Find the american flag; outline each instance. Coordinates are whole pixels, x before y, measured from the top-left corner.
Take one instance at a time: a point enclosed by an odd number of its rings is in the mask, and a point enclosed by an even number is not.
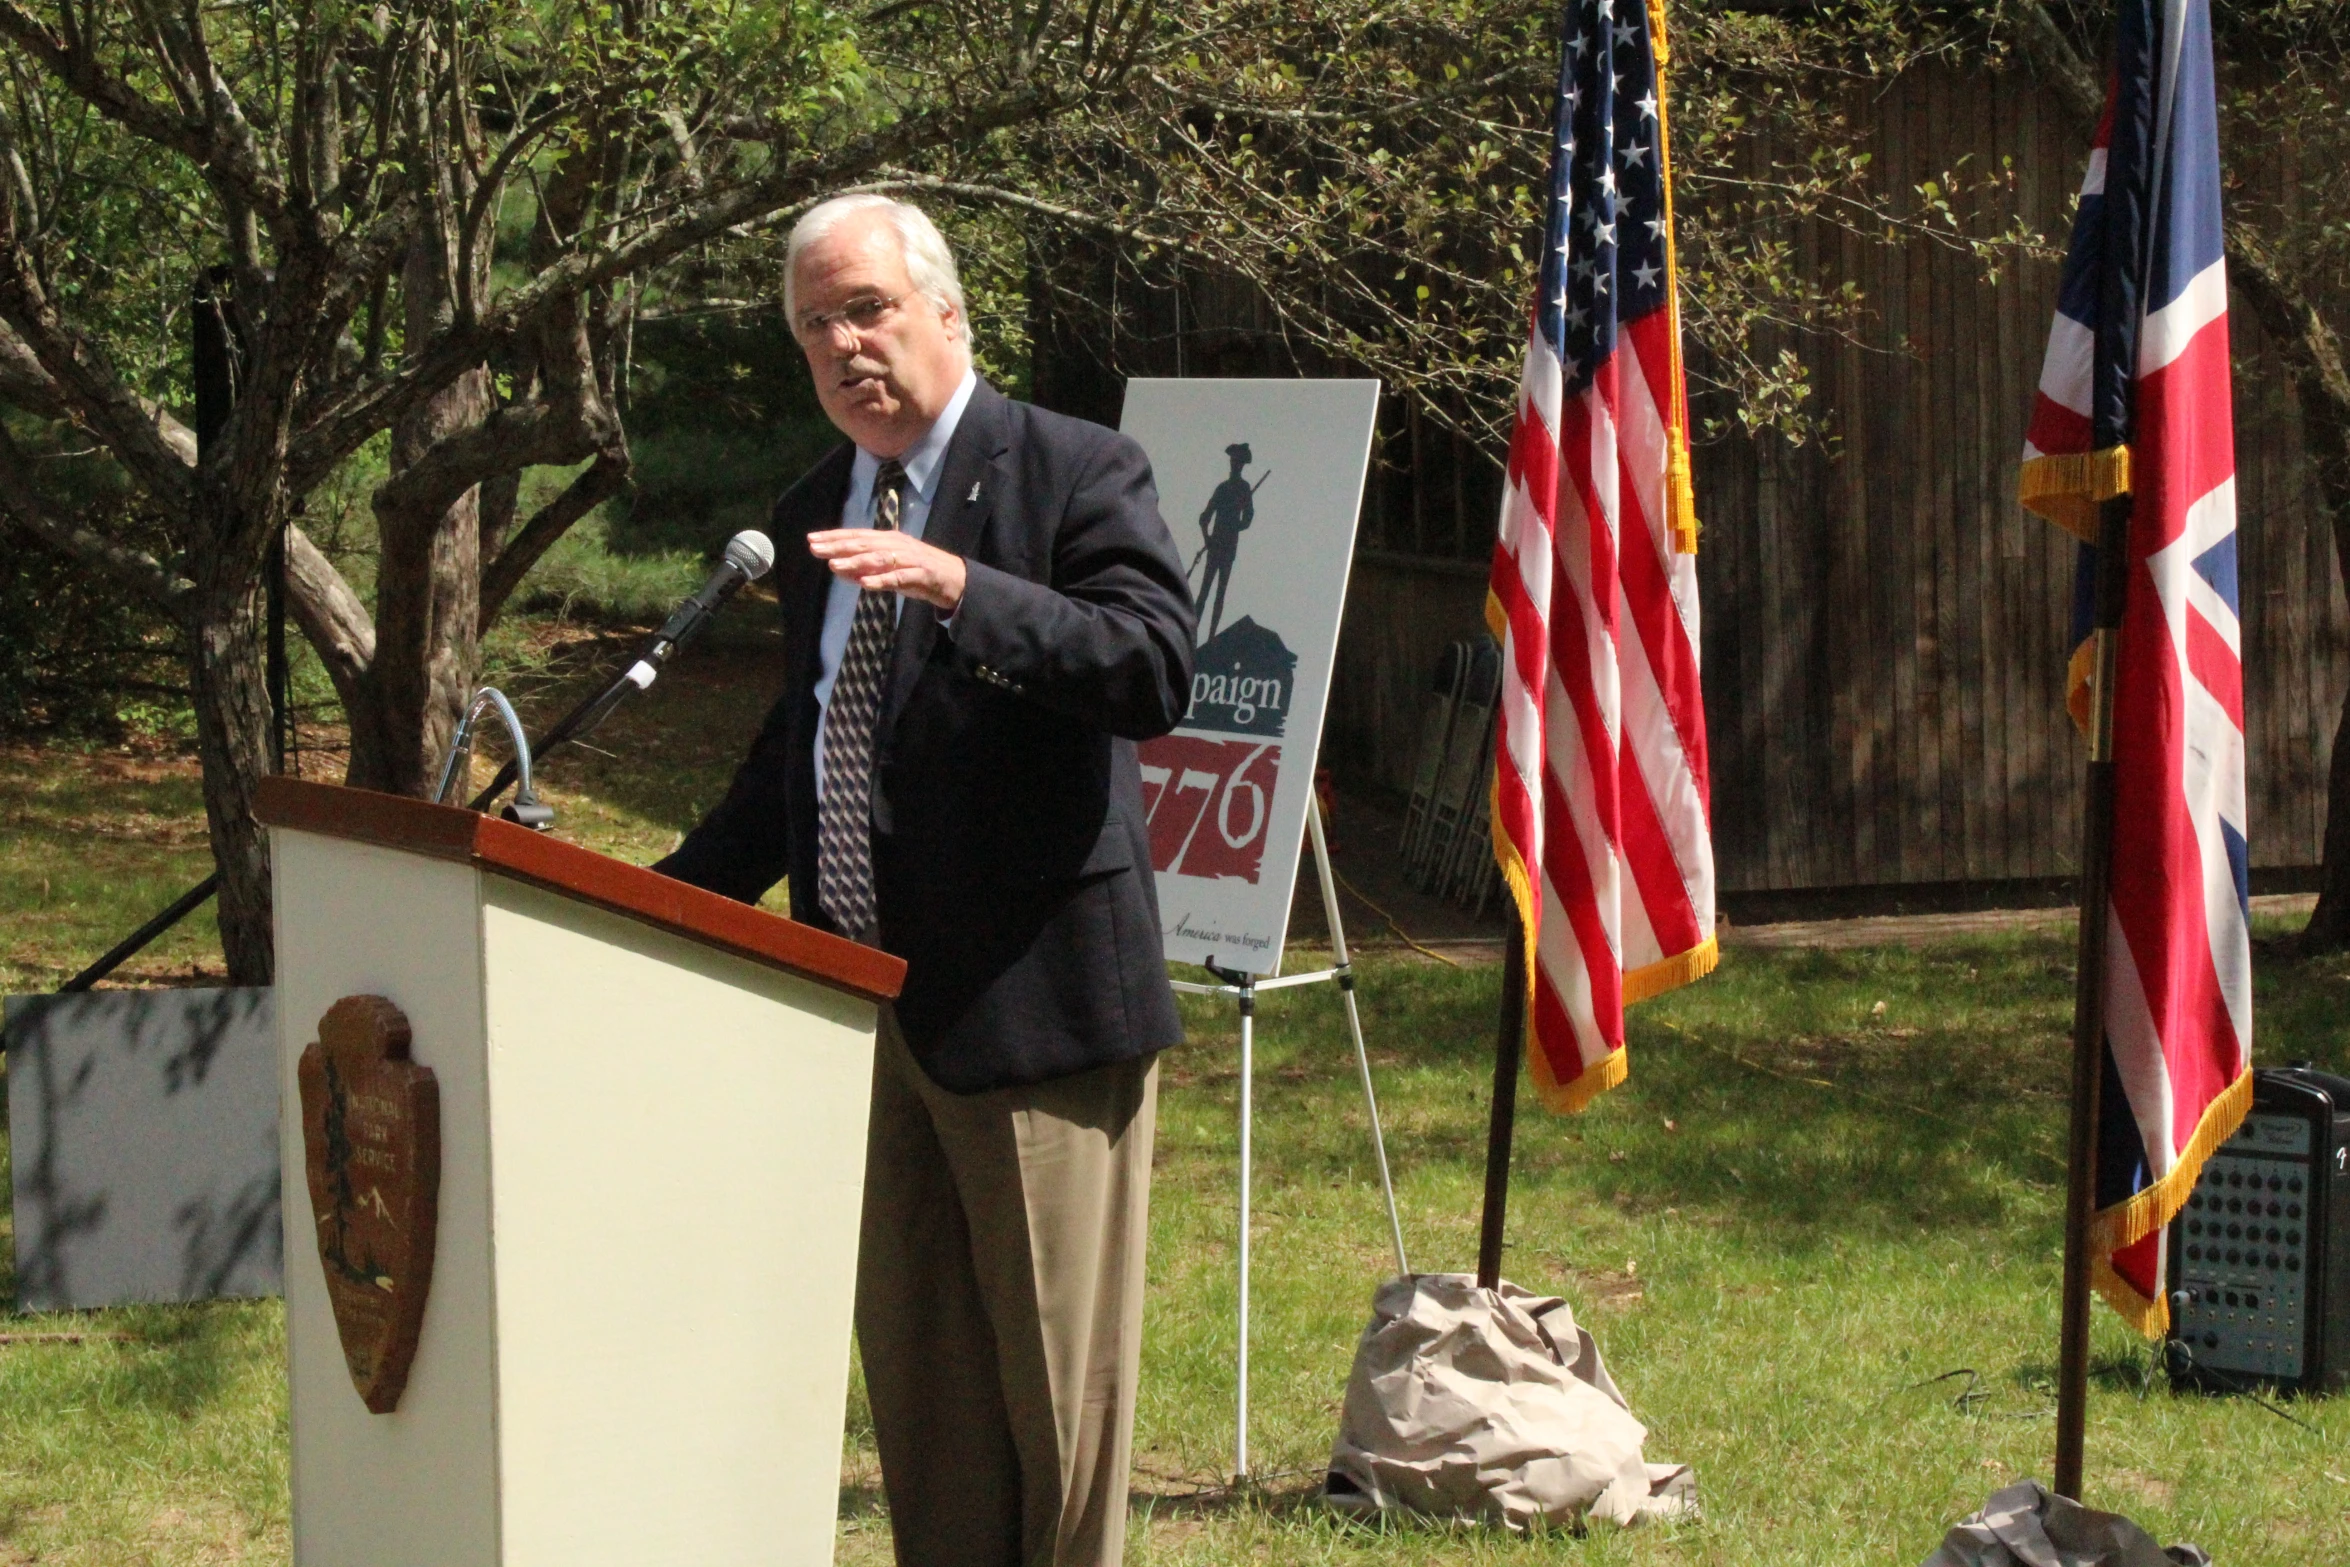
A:
[[[1556,1109],[1577,1109],[1625,1077],[1623,1006],[1709,972],[1717,960],[1705,725],[1699,681],[1699,617],[1671,217],[1662,15],[1639,0],[1571,0],[1565,10],[1544,247],[1490,584],[1488,619],[1505,648],[1492,815],[1496,851],[1527,941],[1527,1057],[1537,1086]]]
[[[2250,1103],[2252,1019],[2244,721],[2227,302],[2209,0],[2123,0],[2111,98],[2093,147],[2025,452],[2023,501],[2090,542],[2099,500],[2131,494],[2128,590],[2119,644],[2113,732],[2116,822],[2105,977],[2106,1062],[2092,1247],[2096,1283],[2111,1305],[2149,1336],[2166,1330],[2164,1226],[2189,1195],[2206,1156],[2235,1130]],[[2070,702],[2077,718],[2088,712],[2088,646],[2075,654]],[[2080,580],[2091,580],[2097,551],[2083,543]],[[2076,593],[2076,630],[2085,631],[2088,594]]]

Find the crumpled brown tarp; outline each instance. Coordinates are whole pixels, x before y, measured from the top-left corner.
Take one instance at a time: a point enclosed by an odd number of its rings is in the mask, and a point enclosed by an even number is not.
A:
[[[1566,1526],[1594,1517],[1622,1525],[1697,1512],[1694,1478],[1686,1465],[1648,1465],[1642,1455],[1647,1430],[1631,1415],[1590,1334],[1577,1326],[1565,1301],[1531,1294],[1505,1281],[1496,1292],[1480,1289],[1470,1274],[1400,1276],[1380,1287],[1353,1366],[1324,1494],[1334,1508],[1366,1512],[1402,1507],[1436,1515],[1481,1518],[1521,1529],[1537,1519]]]
[[[2034,1481],[2024,1480],[1994,1493],[1981,1511],[1950,1529],[1942,1544],[1920,1567],[2210,1567],[2210,1557],[2195,1545],[2183,1544],[2164,1549],[2125,1516],[2095,1511],[2048,1491]]]

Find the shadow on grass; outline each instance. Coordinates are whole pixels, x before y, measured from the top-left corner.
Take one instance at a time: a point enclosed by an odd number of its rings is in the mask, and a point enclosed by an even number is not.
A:
[[[84,1410],[103,1411],[108,1419],[136,1413],[161,1414],[186,1421],[219,1408],[231,1388],[250,1374],[255,1353],[253,1307],[248,1301],[107,1308],[100,1311],[55,1314],[33,1319],[28,1331],[35,1334],[82,1335],[81,1341],[33,1346],[36,1352],[72,1357],[63,1367],[75,1391],[70,1401]]]
[[[1250,1516],[1294,1530],[1317,1529],[1331,1537],[1404,1542],[1436,1552],[1460,1550],[1472,1540],[1511,1541],[1538,1545],[1547,1540],[1566,1542],[1584,1539],[1589,1531],[1582,1524],[1554,1525],[1537,1519],[1526,1529],[1512,1531],[1486,1519],[1441,1516],[1402,1509],[1358,1514],[1331,1509],[1322,1500],[1323,1473],[1289,1472],[1191,1492],[1135,1491],[1129,1496],[1129,1514],[1137,1532],[1156,1526],[1178,1532]],[[1666,1530],[1700,1526],[1697,1520],[1649,1526]]]
[[[1273,1518],[1289,1518],[1323,1511],[1320,1501],[1323,1474],[1319,1471],[1285,1471],[1229,1483],[1207,1483],[1184,1489],[1180,1481],[1160,1480],[1161,1489],[1138,1483],[1129,1494],[1129,1514],[1139,1523],[1191,1519],[1205,1521],[1250,1512]]]
[[[213,1403],[250,1358],[250,1346],[246,1344],[247,1314],[234,1303],[221,1302],[190,1306],[134,1307],[107,1315],[135,1340],[126,1347],[126,1363],[113,1379],[125,1403],[190,1417]]]
[[[841,1484],[839,1491],[837,1517],[844,1523],[872,1524],[886,1521],[888,1514],[886,1499],[878,1479]]]
[[[1292,1472],[1188,1490],[1153,1489],[1138,1483],[1129,1493],[1128,1510],[1132,1535],[1157,1528],[1181,1531],[1249,1516],[1280,1524],[1322,1526],[1338,1534],[1433,1542],[1476,1534],[1499,1534],[1498,1527],[1477,1520],[1446,1518],[1400,1510],[1362,1515],[1337,1512],[1323,1505],[1321,1474]],[[861,1531],[888,1526],[887,1500],[877,1482],[850,1482],[839,1487],[838,1520]],[[1580,1529],[1537,1527],[1531,1535],[1580,1538]]]
[[[1919,948],[1732,950],[1715,976],[1631,1010],[1628,1081],[1576,1117],[1545,1114],[1531,1082],[1521,1088],[1511,1214],[1587,1210],[1594,1200],[1629,1218],[1673,1212],[1684,1222],[1756,1233],[1790,1256],[1833,1250],[1845,1241],[1967,1235],[2011,1258],[2051,1252],[2060,1237],[2073,948],[2065,932],[2018,932]],[[1400,1181],[1469,1179],[1481,1167],[1489,1104],[1499,970],[1374,958],[1362,964],[1363,1025],[1375,1060],[1388,1153]],[[1311,986],[1261,999],[1256,1080],[1257,1150],[1269,1176],[1287,1185],[1369,1185],[1377,1179],[1349,1047],[1336,999]],[[2301,960],[2265,946],[2258,963],[2258,1060],[2312,1059],[2335,1070],[2350,1068],[2350,954]],[[1168,1171],[1217,1176],[1232,1158],[1238,1094],[1236,1024],[1228,1004],[1185,1004],[1192,1042],[1167,1057],[1168,1081],[1225,1106],[1233,1119],[1162,1153]]]
[[[1584,1193],[1633,1216],[1671,1208],[1771,1234],[1774,1243],[1795,1252],[1853,1237],[1996,1229],[2009,1249],[2024,1250],[2053,1234],[2060,1186],[2070,952],[2063,936],[2021,935],[1927,948],[1734,952],[1715,977],[1633,1011],[1628,1082],[1577,1117],[1543,1114],[1530,1084],[1521,1097],[1514,1190],[1526,1201]],[[1499,971],[1392,962],[1365,966],[1365,1031],[1378,1057],[1389,1154],[1403,1179],[1439,1166],[1463,1172],[1482,1161]],[[1339,1010],[1329,998],[1293,991],[1265,999],[1258,1031],[1259,1152],[1285,1181],[1359,1182],[1375,1178]],[[1237,1063],[1229,1011],[1192,1008],[1193,1044],[1168,1059],[1179,1079],[1237,1107]]]
[[[2152,1342],[2123,1351],[2105,1350],[2092,1352],[2087,1376],[2092,1387],[2101,1391],[2143,1397],[2169,1390],[2169,1382],[2160,1369],[2160,1343]],[[2040,1394],[2052,1401],[2056,1395],[2058,1368],[2055,1360],[2041,1355],[2022,1359],[2006,1373],[2006,1380],[2015,1388]]]
[[[2257,943],[2255,954],[2255,1060],[2263,1064],[2308,1061],[2327,1071],[2350,1076],[2350,951],[2304,956],[2291,942],[2272,938]]]

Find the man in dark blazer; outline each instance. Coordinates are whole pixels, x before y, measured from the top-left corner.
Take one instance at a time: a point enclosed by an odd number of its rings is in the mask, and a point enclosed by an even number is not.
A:
[[[848,438],[783,495],[773,514],[786,633],[782,691],[725,798],[658,869],[748,901],[789,875],[793,916],[903,955],[908,977],[878,1040],[856,1318],[899,1562],[927,1567],[1105,1567],[1121,1559],[1139,1345],[1156,1052],[1176,1042],[1134,742],[1171,730],[1188,706],[1194,625],[1187,583],[1140,448],[1115,432],[1008,400],[971,372],[966,315],[950,252],[920,211],[880,196],[846,196],[814,208],[792,232],[785,306],[827,412]]]

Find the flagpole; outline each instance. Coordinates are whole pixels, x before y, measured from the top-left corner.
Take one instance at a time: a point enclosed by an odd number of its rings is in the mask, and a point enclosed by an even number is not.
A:
[[[2076,974],[2054,1491],[2076,1502],[2081,1497],[2092,1286],[2091,1230],[2096,1207],[2095,1177],[2104,1063],[2105,1001],[2116,772],[2113,756],[2113,723],[2120,626],[2126,597],[2131,496],[2125,494],[2101,501],[2093,631],[2092,677]]]
[[[1480,1288],[1494,1290],[1500,1283],[1518,1080],[1525,1027],[1526,981],[1525,939],[1515,895],[1505,896],[1506,918],[1494,1086],[1489,1127],[1485,1187],[1477,1275]]]
[[[2101,501],[2093,631],[2093,664],[2077,955],[2054,1491],[2077,1502],[2081,1496],[2092,1291],[2091,1229],[2096,1209],[2096,1164],[2104,1064],[2105,1002],[2116,773],[2113,750],[2115,692],[2120,630],[2126,598],[2131,497],[2127,493]]]

